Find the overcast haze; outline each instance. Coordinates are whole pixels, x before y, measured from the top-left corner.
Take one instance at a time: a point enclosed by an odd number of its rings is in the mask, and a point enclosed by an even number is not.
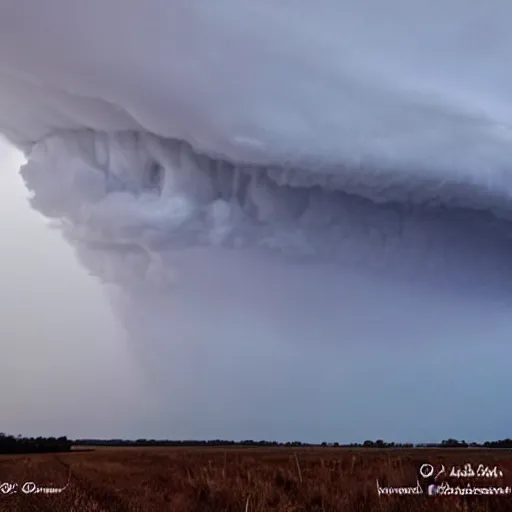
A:
[[[457,0],[443,3],[442,17],[435,2],[393,0],[370,11],[362,2],[233,2],[160,2],[48,0],[44,2],[4,0],[0,7],[0,130],[10,142],[0,142],[2,234],[0,387],[0,432],[78,437],[216,438],[354,442],[380,438],[392,441],[430,442],[450,437],[479,440],[509,437],[512,414],[506,405],[511,384],[512,220],[512,72],[507,64],[512,45],[508,23],[512,10],[509,3],[493,0],[485,9]]]
[[[126,348],[126,336],[114,319],[100,287],[77,263],[72,250],[38,213],[28,208],[27,191],[18,173],[23,157],[19,152],[0,139],[1,192],[0,209],[2,217],[0,243],[3,257],[0,269],[2,286],[0,290],[2,310],[0,380],[1,431],[31,435],[49,435],[74,433],[78,435],[115,435],[118,431],[131,432],[126,426],[126,418],[133,420],[132,408],[140,391],[140,382],[135,365]]]

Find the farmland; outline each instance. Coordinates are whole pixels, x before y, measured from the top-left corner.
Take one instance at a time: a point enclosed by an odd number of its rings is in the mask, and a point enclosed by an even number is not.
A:
[[[33,481],[39,486],[67,487],[59,494],[26,494],[21,491],[0,495],[0,511],[33,512],[51,512],[96,511],[100,512],[171,511],[251,512],[276,511],[297,512],[322,511],[392,512],[411,511],[454,511],[495,512],[512,510],[512,494],[501,496],[471,496],[377,495],[377,479],[381,487],[415,487],[419,478],[421,483],[429,483],[418,475],[419,466],[428,462],[436,466],[462,466],[469,461],[475,468],[479,465],[498,466],[505,473],[502,479],[471,481],[472,486],[512,486],[512,452],[504,450],[466,449],[359,449],[321,447],[309,448],[202,447],[174,448],[116,448],[102,447],[93,449],[77,449],[71,452],[27,455],[0,455],[0,485],[7,482],[16,483],[21,487],[25,482]]]

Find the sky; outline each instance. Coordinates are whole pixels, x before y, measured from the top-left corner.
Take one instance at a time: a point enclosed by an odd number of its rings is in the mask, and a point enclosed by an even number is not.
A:
[[[73,433],[78,436],[111,435],[122,432],[127,416],[132,420],[131,411],[140,391],[136,368],[127,348],[123,330],[115,320],[99,285],[77,262],[72,249],[42,216],[29,207],[27,199],[28,193],[19,175],[19,168],[23,160],[23,154],[0,139],[1,195],[0,207],[2,218],[0,244],[4,257],[0,272],[2,285],[0,293],[2,308],[0,375],[0,407],[2,411],[0,432],[30,435],[65,435]]]
[[[441,21],[435,2],[388,2],[385,9],[369,12],[361,2],[324,2],[319,6],[303,1],[243,3],[225,0],[221,4],[147,1],[75,2],[56,0],[33,4],[30,18],[15,0],[5,0],[0,8],[0,130],[11,142],[0,142],[0,177],[2,305],[0,376],[0,430],[16,434],[106,438],[249,439],[356,442],[377,438],[400,442],[434,442],[450,437],[477,441],[510,437],[512,414],[505,406],[512,379],[509,369],[512,300],[511,101],[509,3],[495,0],[485,10],[457,0],[445,4]],[[478,34],[483,44],[470,45]]]
[[[255,438],[350,442],[379,437],[387,439],[424,442],[453,436],[470,439],[506,437],[510,414],[505,406],[511,379],[508,365],[510,324],[508,309],[457,300],[439,294],[434,301],[421,293],[409,293],[398,303],[393,287],[364,289],[356,277],[344,284],[357,291],[346,304],[328,294],[340,292],[325,285],[315,286],[279,267],[266,280],[261,273],[269,271],[260,263],[208,257],[210,264],[218,264],[218,274],[208,274],[210,295],[172,300],[153,295],[150,308],[144,296],[140,322],[134,317],[124,326],[147,337],[146,348],[132,347],[102,287],[78,262],[72,249],[39,213],[29,208],[26,189],[17,171],[23,157],[14,148],[1,143],[1,207],[2,278],[2,356],[0,362],[2,430],[29,435],[68,435],[72,437]],[[285,308],[286,294],[270,284],[281,279],[295,283],[294,296],[307,290],[322,307],[308,311],[310,300]],[[181,321],[184,339],[180,339],[179,331],[159,332],[159,309],[169,305],[166,315]],[[344,316],[345,331],[332,332],[332,317]],[[351,317],[366,308],[373,315],[361,323]],[[250,297],[239,294],[246,284],[252,286]],[[209,332],[208,339],[191,336],[194,331]],[[265,309],[257,305],[260,298],[267,301]],[[205,275],[201,275],[203,294]]]

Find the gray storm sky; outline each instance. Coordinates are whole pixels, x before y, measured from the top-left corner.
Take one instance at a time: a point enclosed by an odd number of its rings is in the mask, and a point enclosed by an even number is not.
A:
[[[44,139],[24,176],[37,192],[38,208],[68,215],[86,271],[62,237],[27,202],[27,193],[17,171],[22,157],[6,144],[0,143],[0,278],[0,432],[80,437],[230,438],[353,442],[370,438],[423,442],[455,437],[476,440],[510,437],[511,338],[512,246],[507,222],[501,234],[458,220],[462,212],[434,211],[434,218],[399,213],[426,200],[510,213],[510,169],[512,165],[512,94],[510,2],[496,0],[488,6],[456,0],[443,4],[442,20],[434,2],[392,0],[370,10],[361,2],[260,1],[219,0],[215,2],[109,0],[31,2],[29,12],[20,0],[2,0],[0,10],[0,130],[23,147]],[[249,249],[253,235],[258,247],[302,245],[301,226],[283,229],[279,219],[287,214],[286,192],[257,187],[246,202],[268,224],[270,238],[250,221],[241,233],[248,245],[239,251],[200,243],[177,248],[176,219],[203,195],[193,180],[209,181],[187,158],[195,151],[240,162],[309,169],[310,174],[283,173],[284,184],[309,187],[331,184],[349,194],[400,203],[397,213],[360,200],[320,197],[312,220],[333,224],[333,238],[316,247],[317,228],[306,229],[315,256],[331,249],[337,263],[303,265]],[[165,190],[150,204],[135,195],[110,193],[98,202],[108,183],[138,183],[155,162],[163,165]],[[126,293],[116,296],[89,273],[123,284]],[[131,286],[141,275],[146,286],[149,266],[155,279],[142,295]],[[141,141],[134,133],[154,134],[153,153]],[[160,291],[168,272],[179,276],[166,292]],[[237,226],[236,221],[214,218],[221,228]],[[214,234],[208,219],[199,236]],[[108,232],[105,251],[96,241]],[[336,176],[322,173],[332,165]]]
[[[27,193],[17,171],[23,158],[2,141],[0,148],[0,194],[2,263],[0,267],[1,283],[0,432],[98,437],[264,438],[353,441],[379,437],[394,440],[428,441],[453,436],[477,439],[505,437],[512,415],[506,407],[511,381],[509,362],[512,352],[509,338],[510,324],[504,311],[478,316],[478,310],[455,306],[447,314],[453,321],[439,331],[442,337],[435,339],[436,324],[424,338],[409,328],[414,344],[404,339],[377,346],[373,342],[322,344],[322,332],[317,332],[318,339],[305,341],[305,332],[291,331],[288,345],[254,337],[235,347],[216,339],[216,345],[200,354],[201,347],[175,339],[155,355],[174,377],[155,403],[150,399],[150,385],[113,316],[100,284],[80,267],[71,249],[27,203]],[[247,400],[232,393],[234,389],[248,390]],[[367,328],[361,323],[363,339]],[[221,399],[219,393],[232,398]]]

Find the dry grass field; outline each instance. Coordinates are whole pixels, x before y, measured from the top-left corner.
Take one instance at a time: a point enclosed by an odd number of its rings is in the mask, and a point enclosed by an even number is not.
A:
[[[378,495],[376,479],[381,486],[411,487],[416,485],[419,467],[426,462],[449,467],[470,462],[476,468],[480,464],[499,467],[505,475],[502,479],[490,481],[472,479],[472,486],[512,486],[512,455],[511,451],[467,449],[404,449],[282,448],[199,447],[195,448],[102,448],[58,454],[14,455],[0,455],[0,485],[5,482],[16,483],[20,486],[30,480],[41,486],[65,486],[69,479],[69,486],[61,494],[0,494],[0,511],[45,512],[102,511],[106,512],[165,511],[257,512],[270,511],[296,512],[301,511],[393,512],[408,511],[450,511],[495,512],[512,510],[512,494],[501,496],[468,496]]]

